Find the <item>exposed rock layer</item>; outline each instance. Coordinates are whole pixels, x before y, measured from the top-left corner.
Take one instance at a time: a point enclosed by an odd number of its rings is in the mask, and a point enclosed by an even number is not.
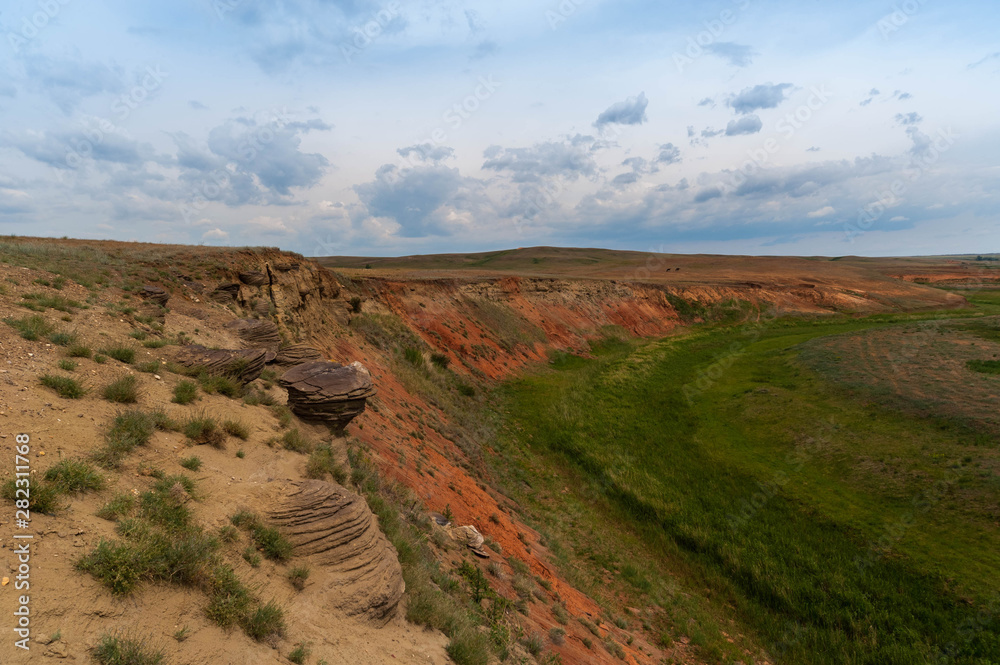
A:
[[[332,604],[352,615],[362,614],[375,621],[386,622],[394,615],[405,588],[396,551],[382,533],[374,516],[363,498],[337,484],[316,480],[304,480],[293,484],[289,495],[271,514],[272,521],[294,545],[296,555],[310,557],[313,562],[332,574],[334,581],[328,597]]]
[[[278,381],[288,391],[288,405],[296,415],[307,420],[321,421],[340,430],[364,411],[367,399],[375,395],[376,391],[367,369],[357,361],[345,366],[329,361],[317,361],[299,365],[286,372]]]
[[[185,367],[199,371],[204,371],[213,375],[230,375],[244,383],[252,381],[260,376],[265,364],[265,356],[266,352],[262,349],[245,349],[239,350],[209,349],[200,345],[189,345],[180,348],[175,355],[175,361]]]

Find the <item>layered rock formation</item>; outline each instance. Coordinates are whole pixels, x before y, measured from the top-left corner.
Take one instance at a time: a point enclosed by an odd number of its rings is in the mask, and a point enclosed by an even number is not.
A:
[[[231,376],[244,383],[252,381],[259,377],[265,365],[265,349],[245,349],[239,350],[209,349],[200,345],[189,345],[180,348],[175,354],[174,358],[176,363],[197,371],[204,371],[212,375],[222,375]]]
[[[273,362],[280,367],[290,368],[302,364],[310,362],[323,360],[323,356],[319,350],[305,344],[294,344],[279,349]]]
[[[273,321],[262,319],[242,319],[228,323],[227,328],[236,333],[238,337],[250,347],[276,352],[281,342],[280,336],[277,325]]]
[[[271,514],[272,521],[294,545],[296,555],[307,556],[325,572],[330,573],[327,597],[331,603],[349,614],[366,616],[374,621],[385,623],[394,615],[405,588],[396,551],[380,530],[376,519],[363,498],[337,484],[316,480],[305,480],[292,484],[290,492]],[[317,575],[321,584],[326,576]]]
[[[162,288],[150,285],[146,285],[137,293],[145,302],[161,306],[166,306],[171,294]]]
[[[267,282],[267,278],[265,273],[260,271],[245,271],[243,272],[239,272],[238,276],[240,281],[244,284],[252,286],[261,286]]]
[[[329,361],[316,361],[299,365],[286,372],[279,380],[279,384],[288,391],[288,405],[296,415],[303,419],[324,422],[336,430],[341,430],[352,420],[364,411],[367,399],[377,394],[370,375],[364,366],[357,362],[345,366]]]
[[[239,283],[227,283],[218,285],[209,295],[209,297],[214,300],[221,303],[227,303],[235,301],[239,293],[240,287]]]

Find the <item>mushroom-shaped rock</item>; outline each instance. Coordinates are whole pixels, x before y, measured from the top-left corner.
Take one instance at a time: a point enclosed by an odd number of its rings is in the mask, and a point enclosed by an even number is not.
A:
[[[322,421],[336,429],[343,429],[352,420],[364,411],[367,399],[377,394],[370,375],[364,366],[357,362],[345,366],[329,361],[316,361],[299,365],[286,372],[278,381],[288,391],[288,405],[294,413],[305,420]]]
[[[146,285],[139,291],[138,295],[147,302],[162,306],[165,306],[170,297],[169,292],[159,287],[151,285]]]
[[[307,556],[328,575],[316,575],[317,582],[328,585],[323,590],[331,603],[351,615],[365,615],[372,620],[383,623],[391,619],[395,613],[405,587],[396,551],[381,531],[373,514],[363,498],[337,484],[316,480],[305,480],[292,484],[289,492],[271,513],[271,520],[294,545],[296,555]]]
[[[302,364],[310,362],[324,360],[320,351],[305,344],[294,344],[279,349],[273,362],[282,367],[290,368]]]
[[[242,319],[228,323],[227,328],[235,332],[249,347],[266,349],[276,351],[281,342],[277,325],[273,321],[262,319]]]
[[[244,284],[252,286],[259,286],[265,284],[267,280],[265,273],[260,271],[244,271],[238,273],[239,280]]]
[[[221,284],[214,289],[210,294],[210,298],[218,302],[225,303],[235,301],[238,295],[240,286],[238,283],[228,283],[226,284]]]
[[[246,349],[238,350],[210,349],[200,345],[189,345],[180,348],[175,354],[174,358],[177,363],[185,367],[200,371],[204,371],[212,375],[229,375],[244,383],[252,381],[260,376],[265,364],[265,349]]]

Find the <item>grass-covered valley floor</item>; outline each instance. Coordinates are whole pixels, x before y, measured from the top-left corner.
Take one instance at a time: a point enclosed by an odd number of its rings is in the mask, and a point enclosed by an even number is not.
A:
[[[984,291],[969,296],[978,311],[827,320],[750,319],[749,323],[708,326],[674,338],[638,343],[611,336],[594,345],[591,357],[557,355],[549,368],[507,384],[501,391],[497,416],[503,425],[493,471],[541,532],[570,580],[612,607],[632,607],[635,619],[665,643],[688,637],[709,662],[846,663],[1000,663],[1000,459],[996,424],[941,400],[997,400],[1000,378],[939,357],[953,347],[968,355],[970,346],[945,343],[970,337],[984,360],[997,353],[997,292]],[[894,343],[871,346],[884,357],[827,350],[823,343],[868,335],[900,335]],[[873,364],[881,382],[848,381]],[[942,372],[922,364],[921,357],[933,358]],[[926,335],[908,338],[902,332],[916,329]]]

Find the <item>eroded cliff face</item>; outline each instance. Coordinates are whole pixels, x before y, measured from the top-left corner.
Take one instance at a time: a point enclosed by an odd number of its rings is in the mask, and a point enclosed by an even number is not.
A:
[[[325,357],[342,363],[359,360],[370,369],[379,393],[366,412],[348,427],[348,434],[365,444],[375,455],[384,473],[412,489],[428,510],[451,510],[457,524],[472,525],[501,546],[504,557],[518,557],[551,586],[551,600],[561,599],[570,613],[600,624],[601,610],[595,602],[560,578],[539,535],[518,519],[516,507],[486,484],[457,440],[459,432],[442,400],[423,391],[400,372],[404,347],[417,344],[426,355],[439,354],[447,358],[449,370],[481,387],[510,376],[534,364],[547,362],[553,350],[588,353],[588,341],[608,332],[608,326],[635,336],[666,336],[689,324],[720,316],[755,317],[768,310],[809,315],[897,310],[905,306],[960,306],[965,300],[948,294],[928,293],[916,285],[890,283],[878,291],[858,291],[856,285],[802,280],[792,284],[745,283],[728,285],[656,285],[613,280],[504,277],[473,279],[397,279],[381,276],[335,275],[309,261],[290,258],[280,253],[258,252],[241,257],[244,269],[267,274],[266,284],[240,286],[232,307],[242,315],[259,314],[275,319],[287,342],[305,342],[321,350]],[[566,662],[617,662],[610,654],[583,646],[588,633],[573,623],[565,645],[558,647]],[[525,622],[527,632],[544,632],[558,624],[549,603],[533,605]],[[654,663],[663,654],[640,636],[627,650],[627,662]],[[509,598],[515,595],[508,582],[497,582]],[[669,655],[684,657],[683,645]],[[615,627],[602,624],[600,630],[615,633]],[[260,301],[266,301],[270,309],[264,314]]]

